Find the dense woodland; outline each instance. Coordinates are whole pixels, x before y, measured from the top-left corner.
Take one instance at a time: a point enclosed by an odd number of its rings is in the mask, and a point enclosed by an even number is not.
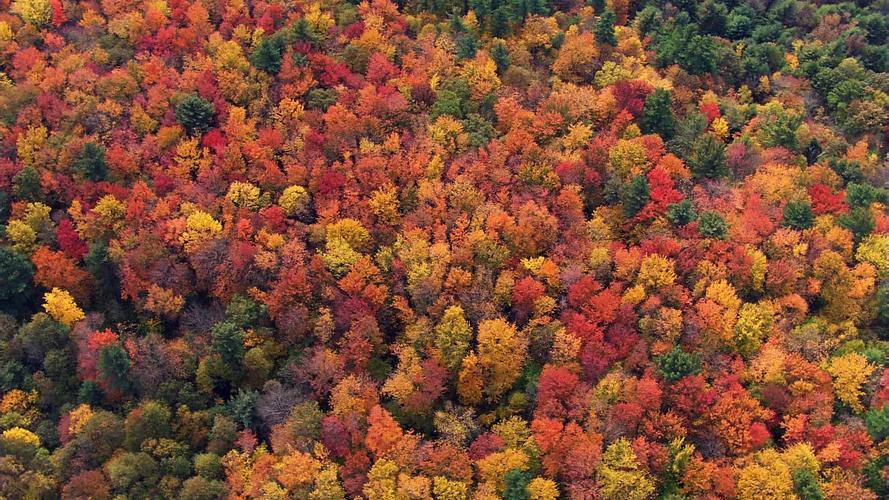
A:
[[[889,497],[889,165],[889,0],[834,3],[811,0],[363,0],[0,0],[0,497],[11,499],[212,498],[409,500],[694,499],[872,499]]]

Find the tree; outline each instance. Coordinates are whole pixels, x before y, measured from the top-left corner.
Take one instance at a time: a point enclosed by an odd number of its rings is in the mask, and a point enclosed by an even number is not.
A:
[[[130,389],[131,385],[129,369],[131,365],[129,357],[126,352],[119,345],[110,345],[101,349],[97,365],[101,381],[108,385],[107,387],[117,391],[126,391]]]
[[[177,105],[175,109],[175,116],[177,121],[190,133],[202,134],[208,130],[212,124],[214,118],[215,110],[213,104],[203,99],[195,94],[189,94],[182,99]]]
[[[595,34],[596,40],[600,43],[609,45],[613,47],[617,45],[617,40],[615,34],[614,28],[617,17],[615,13],[610,10],[606,10],[597,22],[595,26]]]
[[[250,55],[250,61],[253,66],[267,73],[276,74],[280,71],[284,49],[284,39],[276,34],[272,36],[262,39]]]
[[[787,203],[783,210],[783,219],[782,224],[791,228],[800,230],[809,228],[813,225],[814,220],[811,203],[807,200],[792,200]]]
[[[33,265],[25,256],[6,247],[0,247],[0,311],[17,315],[23,312],[25,307],[30,301],[33,294],[32,280],[35,270]]]
[[[84,312],[79,308],[71,295],[66,291],[54,287],[51,291],[44,294],[44,310],[57,321],[67,326],[71,326],[76,322],[85,318]]]
[[[637,500],[642,500],[650,497],[654,493],[655,485],[640,467],[635,454],[629,442],[622,438],[609,445],[604,453],[600,464],[597,470],[602,494],[608,498],[625,498]]]
[[[700,356],[695,353],[690,354],[675,346],[673,349],[662,355],[655,358],[655,363],[661,376],[671,382],[677,381],[687,376],[700,374],[701,369]]]
[[[875,368],[865,357],[858,353],[853,352],[832,359],[827,369],[834,379],[833,383],[835,392],[838,399],[849,406],[857,413],[863,412],[864,407],[860,401],[862,394],[862,387]]]
[[[49,25],[53,15],[52,4],[50,0],[17,0],[12,3],[12,12],[20,16],[26,23],[30,24],[39,29]]]
[[[756,455],[756,461],[740,470],[737,485],[738,499],[751,500],[759,498],[767,498],[791,500],[795,498],[793,491],[793,481],[789,469],[774,450],[766,450]]]
[[[729,171],[725,159],[725,145],[710,134],[705,134],[693,142],[690,155],[688,158],[688,165],[693,175],[697,178],[708,178],[713,179],[729,176]]]
[[[460,376],[463,395],[476,394],[476,389],[470,389],[476,384],[482,384],[483,390],[489,400],[495,400],[511,387],[520,374],[527,355],[527,338],[503,319],[485,320],[479,324],[477,338],[478,344],[477,353],[464,359]]]
[[[506,486],[502,496],[503,500],[529,500],[528,486],[531,480],[530,475],[526,472],[519,469],[511,469],[506,475],[504,479]]]
[[[672,99],[669,91],[662,88],[658,88],[646,97],[644,108],[639,122],[642,133],[656,133],[666,140],[672,139],[675,129],[675,121],[672,110]]]
[[[92,142],[87,142],[83,147],[75,159],[72,165],[73,169],[87,179],[94,181],[100,181],[106,179],[108,167],[107,165],[105,148]]]
[[[688,224],[696,219],[697,215],[690,199],[685,199],[680,202],[669,205],[666,215],[667,219],[675,226],[683,226]]]
[[[649,188],[647,178],[643,175],[637,175],[622,189],[621,198],[624,214],[628,217],[633,217],[643,209],[649,201]]]
[[[214,352],[220,355],[223,361],[230,365],[239,366],[244,353],[244,330],[237,325],[227,321],[216,324],[212,330],[212,335],[213,341],[212,345]]]
[[[703,237],[721,239],[725,239],[728,233],[728,226],[721,214],[714,211],[708,211],[701,214],[698,219],[698,230]]]
[[[465,318],[463,309],[458,305],[447,308],[435,329],[435,345],[441,354],[444,365],[450,370],[454,370],[459,367],[462,360],[468,350],[471,336],[471,327]]]
[[[498,73],[502,74],[504,72],[510,67],[511,59],[507,46],[502,42],[496,42],[491,50],[491,56],[496,65]]]

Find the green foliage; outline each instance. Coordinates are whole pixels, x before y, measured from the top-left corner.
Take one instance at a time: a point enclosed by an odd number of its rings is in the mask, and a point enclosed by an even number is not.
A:
[[[107,175],[107,164],[105,154],[105,148],[92,142],[87,142],[75,158],[72,167],[76,172],[81,174],[85,178],[94,181],[100,181],[105,179]]]
[[[505,500],[525,500],[529,499],[527,487],[531,479],[527,473],[519,469],[512,469],[505,475],[504,480],[506,486],[502,498]]]
[[[817,479],[808,468],[801,468],[793,473],[794,490],[801,500],[821,500],[825,498]]]
[[[617,45],[617,39],[615,33],[614,27],[616,20],[616,14],[610,10],[606,10],[597,22],[594,31],[596,40],[600,43],[612,46],[612,47]]]
[[[798,230],[807,229],[813,226],[814,220],[811,204],[808,200],[795,200],[787,202],[783,210],[783,218],[782,225]]]
[[[644,175],[639,175],[635,177],[622,189],[621,198],[624,214],[628,217],[634,216],[645,207],[649,200],[649,188],[647,180]]]
[[[697,218],[697,214],[690,199],[685,199],[679,202],[669,205],[666,214],[668,221],[675,226],[683,226],[688,224]]]
[[[37,170],[31,166],[26,166],[13,176],[13,193],[17,199],[27,201],[37,201],[41,199],[41,192],[42,190],[40,176]]]
[[[437,97],[431,108],[430,113],[431,117],[437,117],[443,115],[448,115],[458,118],[464,118],[469,111],[471,95],[471,91],[466,81],[458,78],[445,81],[437,93]]]
[[[719,212],[712,211],[708,211],[700,214],[698,221],[698,230],[703,237],[711,238],[724,239],[728,236],[728,226],[723,217]]]
[[[253,66],[267,73],[276,74],[280,71],[285,46],[284,41],[280,36],[272,36],[262,39],[250,55],[250,61]]]
[[[716,46],[711,37],[698,34],[695,24],[687,24],[687,25],[668,28],[658,37],[655,47],[658,63],[663,66],[677,64],[692,75],[700,75],[706,73],[713,73],[716,69]]]
[[[727,177],[730,173],[725,160],[725,145],[711,134],[705,134],[694,141],[688,161],[689,167],[693,175],[697,178],[708,178],[712,179],[717,178]]]
[[[868,431],[874,441],[877,442],[881,441],[889,437],[889,406],[884,406],[881,408],[872,408],[864,416]]]
[[[129,390],[131,383],[128,374],[131,365],[129,357],[124,349],[116,345],[106,347],[101,350],[98,364],[99,370],[105,380],[107,380],[111,387],[118,390]]]
[[[687,376],[700,374],[701,368],[700,356],[696,353],[687,353],[679,347],[675,347],[661,356],[655,357],[654,361],[662,377],[671,382],[675,382]]]
[[[672,99],[669,91],[658,87],[655,91],[647,96],[645,102],[642,115],[639,122],[641,131],[646,134],[655,133],[660,135],[663,139],[668,140],[673,136],[675,129],[675,121],[671,107]]]
[[[212,328],[212,348],[215,353],[219,354],[223,361],[228,364],[238,366],[244,354],[244,344],[243,346],[245,332],[241,327],[230,321],[218,323]]]
[[[16,315],[23,313],[25,307],[31,300],[33,296],[33,289],[31,283],[34,273],[34,266],[27,257],[6,247],[0,247],[0,311]]]
[[[869,208],[872,203],[876,202],[886,204],[889,200],[889,191],[883,188],[879,188],[872,185],[852,182],[846,186],[846,202],[853,208]]]
[[[491,49],[491,56],[495,63],[496,64],[498,73],[502,73],[508,69],[511,63],[511,57],[508,49],[503,42],[496,42]]]
[[[874,218],[872,212],[867,208],[853,208],[850,212],[841,215],[837,218],[837,222],[843,227],[851,231],[858,241],[869,234],[873,231],[875,224]]]
[[[175,109],[175,118],[189,133],[193,133],[201,134],[209,129],[213,122],[215,111],[213,104],[203,99],[199,96],[195,94],[191,94],[184,97],[177,105]]]

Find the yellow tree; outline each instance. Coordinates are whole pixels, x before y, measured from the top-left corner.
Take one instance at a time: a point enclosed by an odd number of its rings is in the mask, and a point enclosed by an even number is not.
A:
[[[648,498],[653,494],[655,487],[652,481],[639,466],[636,455],[627,439],[620,439],[608,446],[597,469],[600,490],[604,498],[618,498],[634,500],[643,500]]]
[[[485,320],[479,325],[477,338],[478,346],[476,355],[469,358],[464,359],[464,365],[460,375],[461,385],[474,373],[483,381],[483,391],[489,400],[493,401],[509,389],[519,376],[527,356],[527,338],[512,325],[503,319]]]
[[[74,299],[69,292],[54,287],[52,290],[44,295],[44,309],[55,320],[67,326],[71,326],[76,322],[85,318],[84,312],[78,307]]]
[[[833,358],[827,370],[834,378],[833,385],[837,398],[849,406],[857,413],[861,412],[865,409],[860,401],[862,393],[862,387],[875,369],[874,365],[870,364],[865,357],[860,354],[853,352],[839,357]]]

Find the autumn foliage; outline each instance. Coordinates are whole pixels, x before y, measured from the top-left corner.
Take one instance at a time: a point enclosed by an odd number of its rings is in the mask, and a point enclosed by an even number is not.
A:
[[[859,499],[889,498],[889,144],[889,23],[885,1],[566,1],[0,0],[0,498],[353,499]]]

